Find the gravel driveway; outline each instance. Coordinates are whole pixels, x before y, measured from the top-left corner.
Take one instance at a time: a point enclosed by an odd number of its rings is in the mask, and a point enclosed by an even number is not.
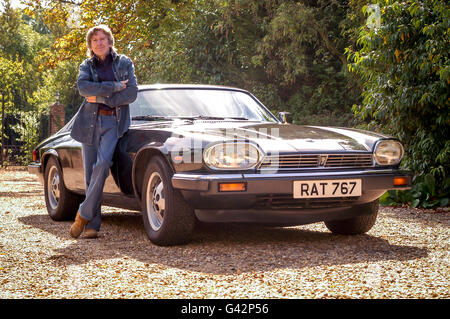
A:
[[[10,169],[0,171],[0,298],[261,298],[448,298],[450,294],[449,226],[450,216],[448,210],[438,211],[398,208],[381,208],[376,225],[367,235],[343,236],[331,234],[322,223],[288,228],[272,228],[238,225],[213,225],[199,229],[190,244],[176,247],[159,247],[152,244],[146,237],[140,213],[103,206],[104,214],[100,239],[71,239],[68,233],[71,222],[54,222],[48,217],[43,196],[43,188],[35,177],[22,168]]]

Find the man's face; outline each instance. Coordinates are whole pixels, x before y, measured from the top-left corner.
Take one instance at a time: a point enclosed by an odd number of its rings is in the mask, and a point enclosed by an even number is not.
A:
[[[96,31],[92,37],[90,42],[91,48],[95,55],[102,59],[106,57],[109,53],[112,46],[109,42],[109,40],[107,36],[104,32],[100,31]]]

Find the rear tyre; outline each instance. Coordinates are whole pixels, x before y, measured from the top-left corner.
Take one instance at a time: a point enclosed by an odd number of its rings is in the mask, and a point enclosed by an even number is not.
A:
[[[56,221],[60,221],[73,220],[81,202],[80,198],[75,194],[71,193],[65,186],[61,167],[57,159],[53,156],[48,159],[45,169],[44,178],[44,191],[46,206],[50,217]]]
[[[160,157],[153,157],[148,165],[144,177],[142,191],[142,200],[141,200],[143,220],[147,235],[151,242],[157,245],[164,246],[183,244],[189,242],[195,226],[196,220],[193,210],[185,201],[180,192],[172,187],[171,179],[172,175],[172,171],[164,159]]]
[[[329,221],[325,222],[326,227],[332,232],[337,234],[346,235],[353,235],[362,234],[368,232],[374,225],[376,221],[377,216],[379,207],[379,203],[378,199],[362,207],[361,209],[366,210],[367,214],[348,219]]]

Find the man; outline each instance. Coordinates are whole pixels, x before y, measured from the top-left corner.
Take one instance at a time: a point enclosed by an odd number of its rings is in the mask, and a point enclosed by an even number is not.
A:
[[[77,83],[79,92],[85,99],[76,115],[71,133],[72,138],[82,143],[82,153],[85,173],[86,197],[79,207],[74,223],[71,227],[70,232],[71,237],[78,238],[84,230],[84,238],[96,238],[100,229],[101,219],[101,204],[104,184],[108,175],[117,141],[128,129],[130,122],[129,104],[135,100],[137,95],[137,82],[134,73],[134,66],[130,58],[117,54],[114,45],[114,38],[110,29],[105,25],[99,25],[88,30],[86,37],[87,53],[89,57],[80,65]]]

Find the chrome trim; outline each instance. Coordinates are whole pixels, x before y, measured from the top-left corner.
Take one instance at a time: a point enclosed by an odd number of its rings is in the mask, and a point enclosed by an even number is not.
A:
[[[41,169],[42,165],[40,162],[31,162],[27,167],[29,173],[38,175],[37,174],[41,173]]]
[[[233,180],[245,178],[246,179],[293,179],[305,177],[306,178],[323,177],[346,176],[373,175],[392,174],[402,175],[404,172],[397,169],[372,169],[370,170],[340,171],[330,172],[331,171],[321,172],[316,171],[312,172],[284,173],[260,174],[251,173],[233,174],[199,174],[179,173],[173,174],[172,180],[181,180],[198,181],[205,180],[209,181],[222,180]]]
[[[386,166],[399,165],[401,162],[403,158],[405,153],[404,151],[404,147],[403,145],[398,139],[386,138],[387,139],[382,139],[377,141],[374,146],[373,153],[373,161],[374,165],[379,166]],[[393,141],[398,142],[401,147],[401,155],[398,162],[395,164],[380,164],[377,162],[375,154],[379,143],[383,142],[385,141]]]
[[[327,177],[333,178],[331,177],[345,176],[349,177],[353,176],[368,175],[395,174],[399,174],[399,171],[396,169],[386,169],[380,170],[372,169],[370,170],[341,171],[313,171],[293,173],[272,173],[264,174],[266,173],[254,174],[255,173],[249,174],[244,173],[243,177],[247,179],[261,179],[265,178],[286,179],[293,179],[305,177],[306,178],[324,177],[329,178]]]
[[[257,169],[262,171],[275,169],[280,170],[316,169],[354,168],[374,167],[374,159],[372,153],[349,153],[347,154],[286,154],[265,156],[257,167]]]
[[[206,180],[210,181],[219,180],[232,180],[241,179],[243,178],[243,174],[197,174],[181,173],[177,173],[173,175],[172,180],[178,180],[197,181]]]
[[[44,185],[44,178],[42,170],[42,164],[39,162],[33,162],[28,165],[28,173],[33,174],[37,176],[40,183],[40,184]]]

